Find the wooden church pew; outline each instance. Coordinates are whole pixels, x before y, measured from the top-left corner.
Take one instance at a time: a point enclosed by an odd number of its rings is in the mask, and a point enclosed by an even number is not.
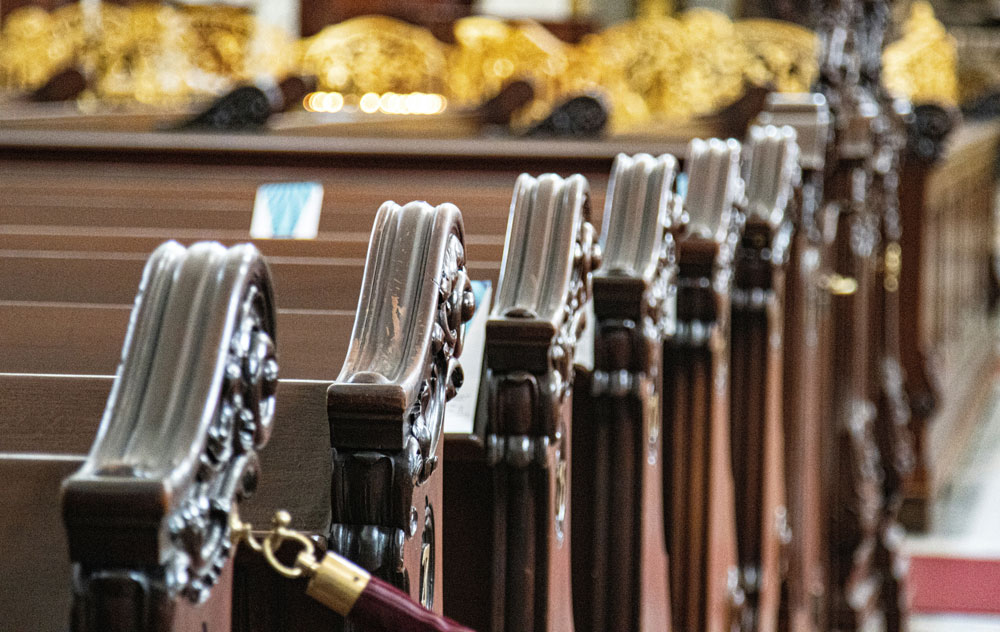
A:
[[[783,413],[783,348],[785,289],[785,270],[794,230],[791,219],[793,188],[799,181],[798,149],[793,128],[753,125],[743,146],[744,175],[746,184],[746,222],[734,256],[730,335],[731,441],[740,577],[746,600],[743,621],[744,629],[766,631],[777,629],[783,582],[782,556],[787,537]]]
[[[144,229],[116,227],[96,227],[92,228],[68,226],[0,225],[0,251],[44,251],[150,253],[165,240],[173,239],[186,246],[197,241],[212,240],[228,245],[239,243],[252,243],[267,257],[301,257],[358,259],[366,256],[370,236],[368,233],[340,231],[318,234],[316,239],[249,239],[247,230],[189,229],[174,228]],[[503,244],[503,236],[485,236],[469,240],[469,248],[479,260],[501,260]]]
[[[315,442],[316,434],[329,436],[329,429],[325,427],[328,422],[322,411],[326,409],[326,388],[329,382],[306,381],[294,382],[283,381],[278,389],[289,403],[294,414],[291,418],[296,419],[304,413],[308,413],[310,423],[319,419],[318,425],[322,432],[314,430],[286,436],[293,439],[294,449],[284,451],[284,460],[283,467],[275,468],[279,473],[275,478],[276,484],[285,481],[285,485],[276,485],[281,488],[281,493],[274,495],[264,494],[265,500],[270,501],[272,508],[282,503],[301,509],[309,494],[302,494],[305,481],[296,468],[289,465],[306,466],[310,463],[309,453],[319,456],[319,467],[313,466],[306,478],[314,482],[305,486],[305,491],[311,488],[327,494],[326,502],[311,502],[308,510],[299,512],[307,525],[311,523],[322,532],[327,532],[326,517],[329,505],[330,476],[329,447],[317,450],[303,449],[302,441],[305,440],[309,446],[321,446],[322,442]],[[20,404],[15,404],[11,393],[30,398],[32,393],[51,392],[60,388],[67,388],[79,398],[81,397],[91,408],[93,413],[92,420],[99,418],[99,408],[101,400],[105,399],[111,378],[31,375],[4,375],[4,404],[20,414],[21,422],[19,423],[16,415],[4,415],[4,424],[11,424],[14,431],[14,441],[15,447],[20,441],[21,447],[31,446],[34,450],[46,444],[38,439],[53,436],[53,433],[45,433],[40,437],[38,433],[26,432],[27,436],[18,437],[17,429],[29,429],[32,425],[30,417],[34,415],[33,407],[24,406],[25,400],[20,400]],[[89,424],[83,423],[74,427],[83,431],[72,435],[78,441],[62,446],[72,452],[79,453],[86,450],[86,446],[93,434],[94,428],[93,423]],[[434,289],[428,293],[428,281],[419,276],[412,285],[424,284],[423,295],[432,297],[434,301],[438,300],[440,283],[434,283],[429,286]],[[353,400],[359,395],[358,390],[366,390],[362,385],[347,385],[348,400]],[[448,241],[439,246],[442,253],[446,251],[454,256],[456,250]],[[80,401],[74,401],[71,410],[75,413],[80,411]],[[47,415],[43,414],[45,419],[64,419],[65,415]],[[381,280],[391,284],[396,277]],[[430,322],[425,317],[425,328],[429,329]],[[341,333],[346,336],[351,332],[349,328]],[[302,423],[297,423],[298,430],[304,430]],[[457,308],[462,309],[463,302],[459,300]],[[266,626],[253,629],[274,629]],[[461,237],[460,222],[457,237]],[[288,485],[288,479],[293,479],[294,483]],[[390,344],[394,343],[392,339],[385,339]],[[376,386],[374,388],[384,390],[384,387]],[[404,267],[409,267],[408,262],[404,262]],[[237,603],[252,603],[245,600]],[[400,250],[394,247],[390,252]],[[281,470],[285,472],[284,476],[280,475]],[[350,409],[349,405],[341,408]],[[311,463],[317,464],[316,458]],[[301,452],[301,458],[296,454]],[[318,523],[322,519],[322,526]],[[251,509],[250,516],[254,515]],[[444,242],[439,236],[438,240]],[[385,256],[384,252],[378,254]],[[354,403],[355,408],[359,405]]]
[[[510,154],[503,143],[483,141],[465,143],[459,152],[429,158],[404,149],[389,148],[366,153],[347,151],[352,142],[331,142],[323,152],[293,157],[252,145],[237,150],[247,139],[228,136],[233,152],[207,152],[162,138],[171,148],[155,149],[127,142],[109,153],[108,146],[31,148],[31,138],[44,136],[43,132],[11,136],[0,133],[0,177],[6,184],[0,192],[0,202],[6,210],[0,220],[2,224],[92,227],[131,226],[138,228],[216,228],[247,230],[257,185],[273,182],[314,181],[323,184],[325,191],[320,233],[344,231],[367,234],[373,209],[386,199],[423,199],[431,201],[452,201],[462,208],[471,245],[483,236],[503,236],[507,221],[495,211],[508,203],[510,186],[521,171],[585,172],[600,200],[614,155],[628,144],[588,143],[521,143],[517,146],[534,146],[534,154]],[[677,143],[653,143],[654,147],[673,147]],[[428,152],[433,143],[422,143]]]
[[[26,307],[23,305],[19,306],[22,307]],[[106,309],[105,311],[107,311]]]
[[[666,538],[670,560],[673,629],[679,630],[725,630],[738,620],[742,602],[737,575],[737,549],[731,455],[729,445],[729,319],[732,260],[742,223],[742,211],[736,206],[743,196],[743,184],[739,174],[740,145],[736,140],[691,141],[686,168],[689,178],[684,208],[690,220],[678,243],[678,331],[664,345],[663,443],[668,466],[664,468],[664,499]]]
[[[785,455],[787,515],[790,539],[787,545],[785,592],[779,612],[779,629],[801,632],[816,632],[822,628],[822,606],[825,592],[823,499],[821,495],[822,429],[828,421],[832,404],[828,373],[830,346],[830,290],[834,287],[831,267],[829,222],[824,221],[823,192],[823,173],[831,118],[825,97],[820,94],[803,93],[792,95],[771,95],[765,108],[756,121],[760,125],[790,126],[796,130],[801,179],[791,209],[795,230],[788,245],[782,339],[784,352],[782,381],[783,401],[782,409]]]
[[[601,237],[602,263],[593,273],[594,335],[594,371],[577,370],[574,386],[572,495],[574,619],[577,631],[662,631],[670,629],[667,554],[664,540],[662,487],[664,460],[661,449],[662,339],[676,328],[676,246],[672,237],[680,220],[680,207],[672,190],[678,161],[668,154],[655,158],[644,153],[631,157],[622,154],[616,159],[609,185]]]
[[[120,358],[120,342],[125,336],[131,311],[130,306],[63,303],[0,302],[0,317],[8,324],[0,330],[0,347],[5,351],[0,357],[0,372],[84,374],[106,375],[114,372]],[[283,342],[281,354],[282,375],[296,379],[334,379],[346,354],[351,328],[355,315],[353,311],[291,310],[277,310],[276,318]]]
[[[327,391],[328,449],[332,458],[330,514],[325,524],[306,527],[322,545],[353,560],[373,575],[390,582],[430,609],[441,610],[442,508],[441,426],[445,401],[453,396],[461,379],[462,324],[472,313],[472,300],[465,270],[461,216],[452,204],[434,208],[420,202],[401,207],[387,202],[379,212],[365,274],[365,283],[346,359],[339,376]],[[244,616],[234,630],[356,629],[333,615],[319,611],[297,586],[276,577],[256,558],[239,567],[243,582],[236,602]],[[262,604],[254,596],[262,592],[277,596]],[[384,301],[387,294],[399,297],[395,303]]]
[[[82,468],[64,483],[62,500],[70,557],[74,564],[72,626],[75,632],[176,629],[227,629],[230,625],[231,572],[228,510],[221,509],[254,491],[257,474],[256,451],[267,442],[272,427],[277,370],[273,357],[273,299],[265,265],[253,247],[224,248],[202,244],[187,251],[170,243],[152,256],[148,276],[123,353],[122,370],[109,399],[102,427]],[[227,405],[237,411],[235,419],[226,416]]]
[[[29,471],[49,472],[44,495],[33,497],[31,504],[18,509],[26,527],[58,514],[57,505],[59,487],[56,479],[65,474],[68,464],[77,464],[90,448],[113,381],[113,377],[24,374],[5,374],[0,377],[0,422],[4,427],[4,450],[18,456],[5,455],[4,462]],[[305,469],[294,471],[299,476],[274,476],[264,488],[277,490],[266,502],[284,498],[306,519],[325,516],[329,491],[328,484],[315,484],[329,478],[329,450],[310,450],[316,441],[302,441],[306,437],[316,437],[305,422],[322,415],[325,405],[326,382],[299,381],[294,383],[284,382],[281,387],[285,403],[283,409],[292,421],[277,443],[284,444],[285,459],[293,459]],[[45,630],[65,630],[69,620],[68,602],[70,577],[65,550],[65,537],[60,525],[45,547],[26,547],[28,561],[36,570],[35,583],[10,584],[0,592],[9,597],[18,596],[14,603],[5,603],[5,621],[30,621],[22,629]],[[150,327],[157,316],[154,291],[150,290],[136,319]],[[154,344],[144,328],[137,329],[130,338],[135,355]],[[182,313],[181,326],[191,317],[192,327],[211,327],[189,307],[174,304],[170,307]],[[219,262],[209,262],[207,273],[231,284],[233,275],[220,275],[210,266]],[[90,629],[111,629],[104,624],[92,622]],[[46,591],[40,594],[22,591],[27,586]],[[211,308],[211,300],[201,300],[203,310]],[[177,333],[177,314],[173,314],[173,332]],[[49,527],[47,523],[38,527],[44,534]],[[251,272],[258,270],[252,263],[246,267]],[[25,538],[18,532],[19,539],[10,539],[12,544]],[[40,610],[38,600],[50,606]],[[129,367],[136,365],[141,358],[135,357]],[[44,555],[43,562],[31,555]],[[29,536],[35,532],[33,528],[24,533]],[[55,456],[36,456],[39,452]],[[326,430],[324,422],[318,430]],[[222,629],[214,624],[210,629]]]
[[[445,515],[445,539],[449,547],[445,560],[446,614],[480,631],[528,630],[573,631],[571,580],[571,415],[574,354],[590,295],[589,271],[597,261],[587,182],[579,174],[566,179],[548,173],[536,179],[524,174],[518,179],[511,208],[501,281],[486,329],[484,365],[478,408],[471,433],[448,433],[445,438]]]
[[[836,272],[853,280],[854,289],[832,298],[834,340],[831,375],[834,392],[833,422],[822,439],[828,451],[824,472],[827,531],[829,615],[828,625],[836,629],[862,629],[883,618],[874,558],[882,499],[880,461],[874,433],[877,416],[874,382],[875,368],[869,328],[873,318],[878,220],[874,207],[867,201],[867,188],[871,186],[868,159],[874,152],[872,126],[878,107],[872,102],[847,102],[839,114],[845,120],[836,137],[835,161],[825,186],[828,200],[839,207],[835,247]]]
[[[6,280],[0,291],[0,300],[13,301],[93,303],[100,304],[129,304],[144,264],[144,254],[124,252],[54,252],[8,251],[0,253],[0,271]],[[287,257],[270,259],[269,264],[276,286],[281,292],[283,305],[290,308],[309,309],[353,309],[360,292],[364,259]],[[474,277],[495,281],[500,266],[496,261],[472,262],[471,271]],[[334,282],[340,290],[334,292],[328,290]]]

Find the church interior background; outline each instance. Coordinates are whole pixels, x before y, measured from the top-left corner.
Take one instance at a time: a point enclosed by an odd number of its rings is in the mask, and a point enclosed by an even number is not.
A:
[[[0,0],[0,631],[459,630],[671,630],[675,632],[1000,631],[1000,378],[996,309],[1000,296],[1000,5],[996,0],[174,0],[169,2]],[[335,580],[326,564],[348,558]]]

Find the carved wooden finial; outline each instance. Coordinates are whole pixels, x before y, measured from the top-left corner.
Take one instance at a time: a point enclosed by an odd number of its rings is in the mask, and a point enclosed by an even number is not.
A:
[[[748,138],[744,145],[744,154],[747,212],[750,217],[762,220],[772,227],[778,227],[786,218],[786,212],[793,193],[793,188],[799,184],[801,173],[796,131],[790,126],[777,127],[770,125],[763,127],[754,125],[750,128]]]
[[[733,260],[743,224],[744,184],[739,171],[741,145],[737,140],[697,139],[690,142],[686,167],[689,182],[683,210],[689,223],[677,246],[679,253],[676,332],[664,344],[663,451],[669,455],[664,480],[665,531],[671,562],[671,606],[674,629],[728,629],[738,615],[744,598],[737,577],[736,523],[733,516],[734,496],[729,431],[729,392],[730,290],[734,284]],[[707,507],[708,521],[699,517],[679,530],[674,524],[703,510],[693,507]],[[680,571],[685,568],[706,569],[694,575]],[[696,444],[707,447],[691,450]]]
[[[434,207],[422,201],[401,206],[387,201],[379,210],[372,233],[355,323],[346,359],[337,381],[328,388],[327,401],[333,455],[332,514],[328,546],[402,589],[427,607],[440,610],[440,558],[441,528],[434,523],[440,514],[442,475],[437,471],[442,457],[441,442],[445,404],[462,384],[462,371],[458,359],[462,352],[464,323],[471,318],[475,305],[466,269],[463,222],[459,210],[449,203]]]
[[[708,140],[694,139],[689,143],[687,171],[689,178],[684,207],[687,217],[689,232],[702,238],[722,242],[726,240],[733,217],[734,205],[741,201],[743,194],[743,183],[739,172],[741,145],[736,139],[724,140],[713,138]]]
[[[606,198],[602,236],[603,262],[593,275],[594,329],[594,372],[577,371],[573,415],[573,453],[577,455],[572,474],[574,611],[575,628],[581,632],[611,629],[668,629],[668,566],[663,528],[661,435],[662,339],[675,331],[677,259],[673,233],[679,222],[679,207],[672,189],[678,161],[672,156],[620,155],[615,160]]]
[[[590,272],[601,260],[589,217],[588,184],[582,176],[561,177],[549,173],[536,178],[524,174],[518,178],[512,200],[499,286],[486,330],[484,375],[474,435],[449,440],[448,471],[458,473],[448,479],[449,552],[447,557],[448,615],[477,629],[540,630],[570,630],[572,626],[572,600],[570,588],[569,463],[574,355],[591,293]],[[476,573],[478,580],[466,580],[469,572]]]
[[[257,452],[267,441],[274,415],[276,378],[274,304],[267,267],[254,246],[242,245],[227,249],[216,243],[198,243],[186,249],[170,241],[155,251],[147,264],[131,318],[119,367],[95,443],[82,468],[64,483],[63,509],[72,560],[77,569],[74,591],[74,630],[160,630],[182,611],[207,601],[231,554],[229,515],[235,503],[253,492],[256,482]]]

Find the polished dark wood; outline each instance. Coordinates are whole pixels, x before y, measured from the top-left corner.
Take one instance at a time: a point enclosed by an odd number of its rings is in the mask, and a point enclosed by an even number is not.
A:
[[[832,272],[831,246],[836,226],[829,212],[836,212],[836,207],[823,207],[823,175],[831,124],[830,112],[825,98],[818,93],[791,95],[773,95],[757,123],[791,127],[796,131],[801,180],[789,209],[795,230],[788,245],[781,339],[783,344],[782,407],[788,538],[784,562],[787,566],[778,623],[779,629],[797,632],[818,632],[825,621],[825,522],[821,486],[823,447],[821,438],[832,411],[832,404],[829,374],[831,339],[829,279]]]
[[[328,548],[354,560],[368,571],[408,593],[413,600],[438,612],[442,610],[443,507],[442,494],[443,421],[445,404],[462,384],[461,356],[464,324],[474,313],[474,299],[466,270],[461,213],[451,204],[434,207],[419,201],[401,207],[391,202],[382,206],[376,219],[358,311],[343,369],[326,394],[333,462],[330,528],[327,533]]]
[[[478,630],[572,631],[573,623],[570,571],[571,529],[570,481],[573,367],[576,342],[584,323],[584,309],[590,298],[590,270],[597,261],[594,230],[590,224],[589,188],[581,175],[564,179],[550,173],[534,179],[526,174],[518,178],[512,202],[501,278],[486,332],[483,384],[474,435],[446,436],[445,457],[449,475],[445,481],[445,515],[459,517],[445,526],[450,553],[445,557],[446,614]]]
[[[861,49],[864,8],[860,2],[851,2],[840,7],[825,22],[830,37],[848,37],[859,46],[831,51],[822,70],[822,84],[836,120],[834,139],[824,187],[826,203],[839,209],[836,239],[833,245],[836,273],[852,281],[850,289],[834,295],[832,304],[834,339],[831,374],[834,393],[832,423],[822,439],[826,453],[823,466],[824,502],[827,524],[828,628],[832,630],[863,630],[884,620],[875,561],[881,503],[881,464],[874,433],[878,421],[873,377],[876,369],[869,327],[874,315],[875,277],[879,247],[879,216],[867,193],[873,178],[874,126],[879,110],[870,86],[861,86],[854,69],[863,63],[862,57],[872,52]]]
[[[0,300],[23,302],[58,302],[104,304],[129,304],[141,277],[145,254],[123,252],[31,251],[13,251],[0,251],[0,269],[7,280],[0,291]],[[347,310],[354,308],[361,290],[364,265],[363,259],[288,257],[272,257],[269,262],[276,286],[280,288],[283,306],[296,309]],[[472,262],[471,271],[475,277],[496,281],[499,270],[499,262]],[[327,290],[335,282],[340,290],[333,293]]]
[[[776,630],[784,576],[782,562],[784,542],[789,536],[787,523],[783,412],[783,345],[786,268],[794,229],[792,222],[793,184],[800,180],[796,135],[792,127],[752,126],[743,146],[748,218],[734,256],[734,277],[731,297],[730,392],[731,445],[739,552],[740,577],[746,601],[741,624],[744,630]]]
[[[62,504],[70,558],[74,564],[72,630],[187,630],[194,627],[228,629],[231,582],[230,511],[235,502],[254,493],[257,476],[256,451],[267,442],[272,428],[277,369],[274,353],[273,297],[266,265],[252,245],[229,249],[205,242],[187,249],[169,241],[152,254],[145,270],[122,354],[122,360],[96,439],[83,466],[63,484]]]
[[[0,511],[5,517],[0,526],[0,533],[5,543],[4,571],[0,576],[0,603],[4,625],[16,630],[36,630],[40,632],[63,632],[67,629],[71,606],[69,583],[72,571],[58,501],[62,481],[83,464],[82,450],[74,455],[46,453],[45,443],[35,442],[28,444],[26,452],[19,452],[16,441],[9,441],[5,435],[0,461],[0,475],[18,484],[0,486]]]
[[[664,499],[666,540],[671,561],[670,574],[671,611],[675,630],[729,630],[739,619],[743,598],[738,584],[736,528],[730,439],[729,344],[732,262],[743,221],[739,203],[744,188],[739,174],[740,142],[692,140],[687,156],[688,189],[684,209],[690,219],[678,243],[677,330],[664,344],[663,451],[666,463],[664,470]]]
[[[573,452],[578,459],[572,471],[574,619],[577,631],[669,631],[668,557],[664,540],[661,449],[662,337],[676,328],[676,250],[672,231],[680,221],[680,207],[672,190],[678,162],[673,156],[640,154],[633,157],[619,155],[612,170],[601,238],[602,264],[593,274],[594,314],[594,371],[577,370],[573,403]]]

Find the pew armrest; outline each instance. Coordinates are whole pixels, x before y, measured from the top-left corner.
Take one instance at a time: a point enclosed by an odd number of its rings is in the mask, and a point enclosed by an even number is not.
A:
[[[180,604],[196,605],[205,602],[226,568],[231,552],[229,515],[236,502],[250,495],[256,487],[258,450],[268,441],[274,413],[276,380],[274,301],[267,266],[254,247],[247,244],[227,249],[217,243],[202,243],[186,248],[170,241],[156,250],[147,263],[125,340],[121,360],[96,439],[82,468],[64,483],[63,508],[71,558],[77,569],[74,589],[75,617],[96,629],[113,630],[128,623],[123,611],[111,616],[113,602],[125,602],[129,614],[149,626],[171,620]]]

